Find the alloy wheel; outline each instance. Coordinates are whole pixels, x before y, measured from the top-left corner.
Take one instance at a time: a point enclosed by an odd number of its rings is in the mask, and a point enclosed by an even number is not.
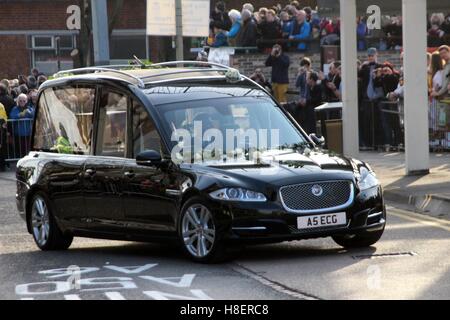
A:
[[[197,258],[204,258],[210,253],[214,246],[216,233],[212,215],[210,211],[205,206],[198,204],[196,204],[189,207],[184,214],[182,222],[182,235],[185,247],[191,255]]]
[[[33,203],[31,215],[31,219],[33,232],[34,237],[39,246],[45,246],[49,238],[50,226],[49,211],[45,202],[43,198],[39,197],[36,197]]]

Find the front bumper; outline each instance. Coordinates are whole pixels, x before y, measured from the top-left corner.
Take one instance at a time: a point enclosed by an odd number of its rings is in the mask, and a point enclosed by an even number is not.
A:
[[[348,225],[298,230],[297,225],[297,217],[302,216],[316,215],[333,213],[334,212],[321,213],[297,214],[288,212],[284,209],[279,201],[260,203],[236,203],[222,204],[221,210],[232,218],[228,230],[227,241],[266,243],[326,237],[337,235],[346,234],[354,235],[364,233],[376,232],[384,229],[386,222],[386,211],[383,199],[381,187],[376,187],[360,193],[356,195],[354,202],[347,208],[338,212],[346,212],[347,224]]]

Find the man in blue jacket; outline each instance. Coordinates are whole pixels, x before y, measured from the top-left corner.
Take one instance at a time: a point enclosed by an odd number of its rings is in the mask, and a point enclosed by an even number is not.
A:
[[[272,51],[270,55],[267,59],[265,65],[268,67],[272,67],[272,87],[275,99],[280,103],[284,103],[287,101],[286,94],[288,90],[289,84],[289,72],[290,60],[288,56],[284,54],[280,45],[277,44],[273,46]]]
[[[17,99],[17,105],[11,110],[10,117],[13,121],[13,130],[15,142],[15,147],[14,154],[15,158],[20,158],[26,155],[29,151],[29,146],[35,110],[28,105],[28,97],[24,94],[20,94]]]
[[[310,38],[311,30],[311,26],[309,22],[307,22],[306,18],[307,16],[305,10],[301,10],[297,12],[296,18],[291,24],[291,29],[289,39],[298,41],[299,40],[307,40]],[[305,51],[307,48],[307,42],[296,42],[297,50],[301,51]]]

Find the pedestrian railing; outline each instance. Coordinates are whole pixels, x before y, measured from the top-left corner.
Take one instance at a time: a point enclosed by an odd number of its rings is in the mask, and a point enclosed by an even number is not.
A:
[[[430,104],[429,113],[430,141],[430,148],[435,151],[441,151],[450,150],[450,99],[446,100],[440,100],[442,101],[435,100]]]
[[[0,130],[0,161],[2,157],[4,161],[11,162],[17,161],[22,158],[29,153],[30,149],[31,139],[31,135],[33,124],[33,119],[21,119],[17,120],[11,119],[7,121],[6,129],[3,126]]]

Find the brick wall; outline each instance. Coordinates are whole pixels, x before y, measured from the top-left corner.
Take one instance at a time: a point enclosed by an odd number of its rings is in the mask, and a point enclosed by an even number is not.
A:
[[[256,68],[261,68],[268,79],[270,79],[271,69],[264,66],[268,55],[259,53],[252,53],[248,54],[240,53],[231,57],[230,62],[231,66],[239,70],[243,74],[249,76],[253,73]],[[295,90],[295,83],[300,61],[306,55],[303,53],[290,52],[286,54],[290,57],[291,64],[289,69],[290,89]],[[394,64],[397,69],[401,69],[401,65],[399,52],[395,51],[388,51],[379,53],[379,62],[382,63],[388,61]],[[321,58],[319,53],[314,54],[306,54],[311,60],[313,69],[317,70],[321,70]],[[358,57],[361,61],[365,61],[367,55],[363,52],[359,52]]]
[[[22,35],[15,35],[13,36],[0,36],[0,77],[16,78],[18,74],[27,74],[31,71],[29,54],[26,48],[26,36]]]

